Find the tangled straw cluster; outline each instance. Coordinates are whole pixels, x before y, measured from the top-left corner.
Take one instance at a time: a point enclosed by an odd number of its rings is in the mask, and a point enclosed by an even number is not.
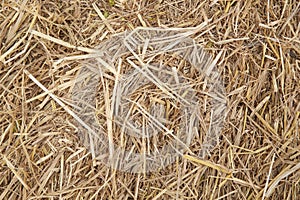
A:
[[[148,29],[140,28],[113,37],[99,46],[100,54],[95,58],[86,61],[77,78],[73,94],[74,105],[79,117],[79,135],[84,144],[88,147],[95,158],[99,159],[109,166],[119,170],[136,173],[156,171],[174,162],[176,158],[186,152],[193,153],[197,151],[201,157],[207,155],[217,142],[225,115],[226,103],[223,85],[211,56],[200,47],[189,37],[194,30],[176,29]],[[189,149],[195,136],[203,141],[201,150]],[[200,126],[205,127],[200,132]]]

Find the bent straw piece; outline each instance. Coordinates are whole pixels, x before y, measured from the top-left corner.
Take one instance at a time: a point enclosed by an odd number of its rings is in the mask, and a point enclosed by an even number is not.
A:
[[[230,170],[224,166],[219,165],[211,162],[200,159],[189,155],[184,154],[186,155],[183,155],[183,159],[184,158],[197,163],[211,168],[216,170],[227,174],[231,174],[232,173],[231,170]]]
[[[274,191],[279,182],[293,173],[300,169],[300,161],[299,163],[295,165],[295,166],[290,169],[288,168],[292,167],[290,165],[281,171],[282,172],[278,175],[272,180],[270,185],[266,193],[265,194],[266,197],[270,197],[271,195]]]
[[[32,34],[42,38],[53,42],[59,44],[68,48],[75,49],[88,53],[97,53],[98,51],[99,50],[93,49],[92,49],[84,47],[76,46],[62,40],[45,34],[37,31],[35,30],[31,30],[31,32]]]

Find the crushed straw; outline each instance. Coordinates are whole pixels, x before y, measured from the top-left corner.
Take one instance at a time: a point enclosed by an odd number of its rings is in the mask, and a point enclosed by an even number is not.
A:
[[[61,1],[21,0],[17,1],[3,0],[0,4],[0,173],[0,199],[295,199],[299,199],[300,193],[300,118],[300,2],[295,0],[278,1],[274,0],[262,1],[253,0],[237,1],[186,1],[156,0],[152,1],[120,0],[98,1],[80,0]],[[202,158],[195,154],[201,147],[203,140],[201,135],[192,140],[188,150],[168,166],[150,173],[133,174],[114,170],[96,159],[94,153],[85,148],[78,136],[80,129],[68,110],[76,106],[72,101],[72,94],[76,78],[79,74],[85,60],[95,59],[99,52],[99,45],[125,31],[131,31],[138,27],[150,28],[156,27],[177,29],[187,28],[187,34],[214,57],[225,86],[228,111],[218,142],[208,155]],[[102,74],[107,79],[118,76],[122,69],[114,69],[107,65],[108,72]],[[107,95],[113,94],[108,81],[101,86],[107,87]],[[102,121],[101,114],[107,115],[104,109],[100,107],[98,120]],[[205,128],[206,123],[199,123],[199,127]],[[136,110],[144,107],[135,106]]]

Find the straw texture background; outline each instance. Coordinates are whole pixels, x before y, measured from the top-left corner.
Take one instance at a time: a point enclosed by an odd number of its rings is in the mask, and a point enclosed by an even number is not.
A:
[[[253,0],[231,1],[191,1],[152,0],[148,1],[126,0],[93,1],[89,0],[52,0],[22,0],[16,1],[2,0],[0,4],[0,161],[0,199],[296,199],[300,197],[300,60],[300,3],[296,0],[271,0],[263,1]],[[228,112],[220,138],[220,142],[209,155],[203,159],[187,154],[162,170],[148,174],[131,174],[112,170],[104,165],[92,160],[91,154],[81,143],[77,135],[78,130],[68,110],[72,108],[70,96],[76,75],[81,67],[80,62],[95,53],[95,47],[115,34],[138,27],[166,27],[178,28],[199,26],[204,23],[203,27],[191,37],[214,56],[221,55],[217,63],[226,88]],[[190,147],[196,149],[200,147],[195,145]]]

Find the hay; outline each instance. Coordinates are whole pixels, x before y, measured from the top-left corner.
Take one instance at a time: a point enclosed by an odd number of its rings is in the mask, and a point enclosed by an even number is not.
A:
[[[299,139],[300,93],[300,60],[300,3],[296,1],[196,1],[103,1],[95,3],[91,1],[37,1],[33,0],[15,1],[4,0],[0,5],[0,62],[0,148],[1,156],[0,175],[0,199],[181,199],[298,199],[300,194],[299,183],[300,143]],[[140,27],[189,28],[185,32],[195,31],[190,36],[216,59],[219,73],[225,85],[228,112],[219,139],[219,143],[202,159],[198,155],[204,140],[201,134],[192,139],[188,149],[171,164],[150,173],[133,174],[116,170],[107,166],[93,157],[91,152],[85,148],[78,135],[82,130],[74,118],[78,114],[72,96],[78,75],[82,72],[82,68],[88,61],[95,60],[101,51],[95,48],[119,34]],[[103,80],[97,88],[113,95],[113,88],[108,80],[119,73],[125,74],[133,71],[107,66],[107,71],[103,72]],[[99,122],[105,118],[106,128],[110,130],[112,141],[118,136],[109,117],[109,107],[99,100],[97,105]],[[202,113],[199,127],[204,134],[209,121]],[[151,95],[161,102],[160,96],[154,93],[163,89],[154,84]],[[182,116],[175,105],[170,104],[174,111],[170,117]],[[137,146],[142,146],[143,139],[139,138],[131,143]],[[194,81],[191,74],[185,77],[187,82]],[[162,138],[157,138],[157,145],[163,145]],[[153,115],[159,118],[160,114],[154,112]],[[111,98],[106,94],[106,102]],[[140,63],[133,60],[132,65]],[[119,82],[126,81],[120,77]],[[138,92],[144,91],[142,86]],[[122,58],[126,61],[126,54]]]
[[[152,172],[165,167],[175,161],[176,155],[183,155],[184,151],[193,153],[189,146],[192,142],[200,144],[194,148],[203,158],[217,142],[226,113],[226,102],[223,85],[215,65],[218,60],[213,60],[202,48],[197,46],[193,40],[187,36],[193,34],[196,30],[178,29],[138,28],[129,33],[125,33],[112,38],[98,47],[99,52],[97,58],[85,60],[73,90],[73,102],[78,113],[79,131],[80,138],[92,153],[93,158],[97,157],[109,166],[122,170],[136,173],[141,172]],[[135,137],[127,139],[126,134]],[[198,130],[202,121],[202,131]],[[99,119],[92,113],[98,113]],[[193,141],[196,134],[198,139]],[[139,141],[136,138],[144,138]],[[209,121],[208,125],[204,124]]]

